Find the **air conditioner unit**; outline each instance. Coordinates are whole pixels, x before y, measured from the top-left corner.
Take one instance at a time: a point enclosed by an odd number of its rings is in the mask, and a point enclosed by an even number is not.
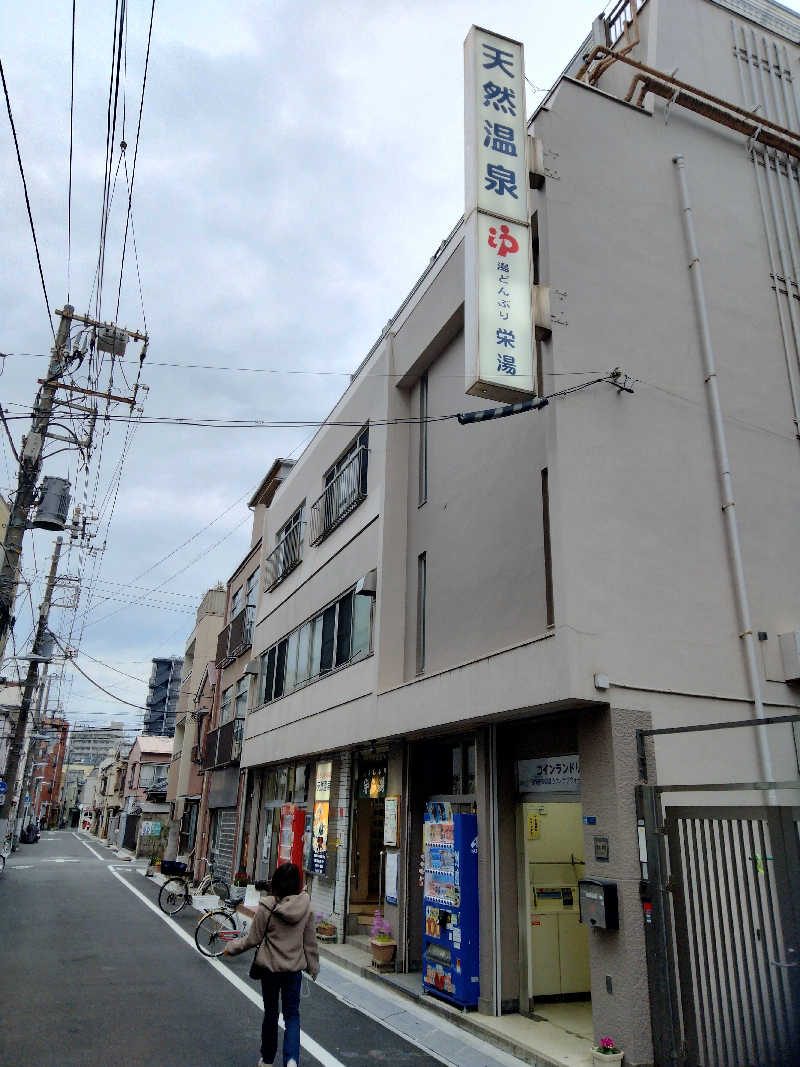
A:
[[[778,639],[782,659],[785,681],[790,682],[800,681],[800,630],[779,635]]]
[[[260,667],[259,659],[254,658],[247,662],[243,673],[246,675],[258,676]]]
[[[549,286],[533,285],[533,302],[535,333],[536,340],[544,340],[550,338],[552,331],[552,323],[550,307],[550,290]]]

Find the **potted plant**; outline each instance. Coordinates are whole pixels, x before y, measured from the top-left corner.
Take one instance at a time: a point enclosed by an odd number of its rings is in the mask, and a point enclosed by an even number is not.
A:
[[[381,913],[379,909],[374,912],[374,918],[370,933],[370,944],[374,963],[378,965],[388,964],[393,961],[397,945],[392,935],[391,924]]]
[[[600,1065],[604,1067],[609,1064],[616,1063],[621,1063],[624,1055],[623,1051],[617,1048],[614,1041],[611,1037],[602,1037],[598,1046],[592,1046],[593,1061],[595,1065]]]
[[[318,913],[315,917],[315,931],[318,940],[324,942],[335,942],[337,937],[337,930],[335,924],[329,919],[324,917],[322,913]]]
[[[240,901],[244,900],[248,883],[248,877],[245,869],[240,869],[235,876],[229,894],[229,899],[235,901]]]

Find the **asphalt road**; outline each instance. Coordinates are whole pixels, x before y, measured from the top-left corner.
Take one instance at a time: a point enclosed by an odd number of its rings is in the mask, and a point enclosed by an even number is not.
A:
[[[261,1010],[248,996],[261,991],[247,976],[251,952],[220,964],[208,962],[147,904],[156,902],[158,887],[93,839],[87,840],[96,855],[72,831],[45,832],[37,845],[20,845],[0,877],[0,1066],[29,1067],[40,1065],[126,1065],[255,1067],[259,1057]],[[309,996],[301,1001],[301,1029],[312,1045],[301,1050],[301,1064],[334,1067],[391,1063],[399,1067],[421,1067],[442,1062],[313,984]],[[188,908],[177,917],[178,926],[191,938],[198,913]]]

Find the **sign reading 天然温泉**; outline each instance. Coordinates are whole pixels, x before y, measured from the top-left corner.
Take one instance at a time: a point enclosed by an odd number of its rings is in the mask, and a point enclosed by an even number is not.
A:
[[[465,42],[465,161],[466,165],[465,256],[465,337],[467,393],[503,402],[523,400],[535,393],[535,379],[531,289],[531,252],[527,196],[528,178],[523,45],[473,26]]]

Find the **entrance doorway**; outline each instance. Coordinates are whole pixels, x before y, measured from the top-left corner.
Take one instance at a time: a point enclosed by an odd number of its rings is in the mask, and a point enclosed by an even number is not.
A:
[[[354,934],[366,933],[372,924],[373,914],[381,905],[384,849],[383,845],[387,764],[385,758],[362,757],[358,758],[354,783],[353,811],[350,856],[350,879],[348,917],[348,932]]]
[[[578,882],[584,872],[582,804],[574,802],[534,802],[519,803],[517,815],[520,903],[520,1010],[524,1015],[533,1012],[534,1000],[590,999],[589,947],[588,929],[579,923]]]

